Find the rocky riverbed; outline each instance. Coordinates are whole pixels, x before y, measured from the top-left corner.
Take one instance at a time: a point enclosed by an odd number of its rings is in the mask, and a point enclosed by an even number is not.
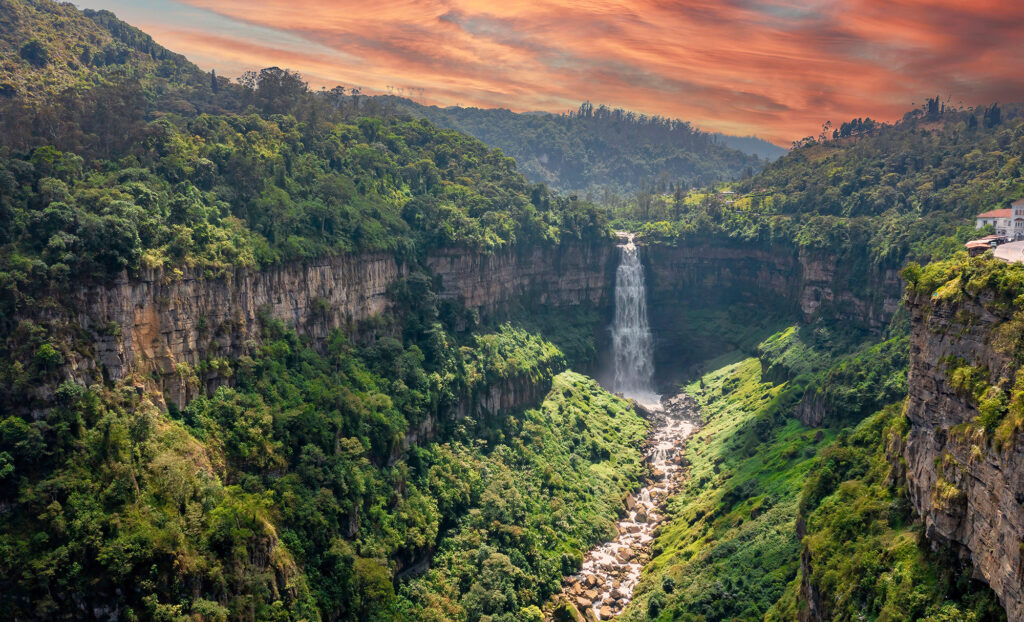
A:
[[[662,401],[660,408],[647,409],[654,426],[645,455],[651,470],[650,482],[637,493],[629,495],[625,500],[628,515],[617,523],[618,537],[590,551],[585,557],[580,572],[565,579],[561,601],[581,614],[588,620],[607,620],[619,614],[632,599],[643,568],[649,559],[653,532],[663,519],[662,509],[668,497],[674,493],[684,475],[684,451],[686,439],[697,429],[699,419],[696,405],[688,395],[681,393]]]

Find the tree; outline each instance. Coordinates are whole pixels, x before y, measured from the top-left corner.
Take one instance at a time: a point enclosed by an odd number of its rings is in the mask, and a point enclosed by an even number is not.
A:
[[[984,126],[987,128],[995,127],[1001,123],[1001,110],[999,107],[998,103],[995,103],[985,110],[984,117]]]
[[[34,67],[39,68],[46,66],[49,62],[49,51],[45,45],[37,39],[32,39],[20,48],[20,56]]]

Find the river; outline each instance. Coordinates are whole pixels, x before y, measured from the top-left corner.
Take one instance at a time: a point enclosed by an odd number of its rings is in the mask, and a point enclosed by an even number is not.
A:
[[[650,482],[637,493],[626,497],[627,515],[616,524],[618,534],[616,538],[593,549],[585,556],[580,573],[566,578],[562,595],[589,619],[609,619],[621,612],[632,599],[644,565],[649,559],[654,530],[663,520],[664,503],[677,489],[684,476],[684,450],[686,441],[698,427],[698,414],[693,400],[683,392],[662,402],[660,408],[646,410],[654,425],[645,452],[651,474]]]

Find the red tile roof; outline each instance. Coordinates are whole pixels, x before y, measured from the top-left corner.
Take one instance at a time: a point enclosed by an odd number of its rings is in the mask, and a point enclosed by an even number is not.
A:
[[[999,209],[986,212],[978,215],[977,218],[1010,218],[1012,214],[1012,209]]]

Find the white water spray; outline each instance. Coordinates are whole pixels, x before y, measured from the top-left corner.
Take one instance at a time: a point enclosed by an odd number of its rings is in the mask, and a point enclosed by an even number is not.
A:
[[[613,390],[644,405],[657,408],[660,404],[660,396],[655,393],[653,387],[653,356],[652,337],[648,322],[644,271],[633,234],[627,234],[627,242],[619,247],[621,251],[620,262],[616,273],[615,292],[616,304],[613,330],[614,376]]]

